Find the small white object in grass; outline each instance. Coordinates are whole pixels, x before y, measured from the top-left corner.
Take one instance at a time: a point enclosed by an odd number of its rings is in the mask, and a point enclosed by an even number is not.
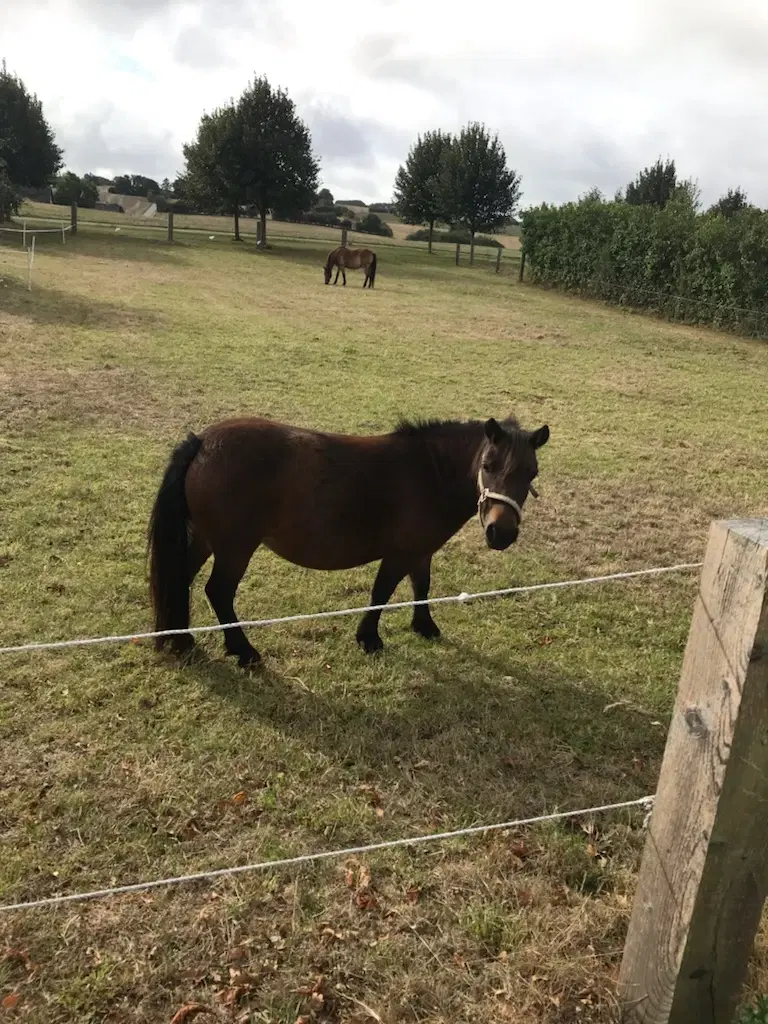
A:
[[[467,601],[468,600],[470,595],[466,592],[463,592],[458,595],[458,601],[463,603]]]
[[[212,235],[208,237],[210,240],[214,240],[215,239],[215,235]]]
[[[120,227],[118,226],[116,227],[115,228],[115,232],[119,232],[120,231]]]

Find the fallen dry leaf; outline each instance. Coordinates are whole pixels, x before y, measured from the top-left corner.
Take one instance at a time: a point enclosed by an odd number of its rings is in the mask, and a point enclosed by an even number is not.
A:
[[[371,882],[371,876],[370,869],[365,865],[361,867],[358,878],[358,884],[359,888],[366,888],[370,886]]]
[[[353,868],[348,868],[345,872],[345,883],[348,888],[353,889],[355,888],[355,876]]]
[[[229,1007],[234,1007],[241,998],[253,989],[253,985],[247,983],[231,986],[219,992],[216,996],[222,1004]]]
[[[242,790],[237,793],[231,798],[230,803],[235,806],[240,806],[245,803],[247,799],[247,795],[246,791]]]
[[[171,1020],[171,1024],[184,1024],[188,1021],[201,1014],[215,1015],[215,1011],[209,1007],[199,1003],[189,1003],[180,1008]]]
[[[421,890],[417,887],[412,887],[407,890],[406,895],[407,901],[413,904],[418,903],[421,896]]]
[[[510,851],[514,856],[523,861],[529,858],[531,854],[529,848],[522,842],[512,844]]]
[[[364,910],[371,910],[378,907],[378,903],[375,896],[370,891],[359,891],[355,896],[355,903],[358,908]]]
[[[14,1009],[18,1004],[21,998],[21,994],[17,992],[16,993],[12,993],[4,997],[0,1005],[4,1009]]]

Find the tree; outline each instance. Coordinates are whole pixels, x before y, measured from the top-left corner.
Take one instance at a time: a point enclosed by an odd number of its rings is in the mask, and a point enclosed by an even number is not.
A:
[[[247,196],[244,180],[245,169],[241,142],[242,138],[235,105],[232,103],[202,116],[195,142],[184,145],[183,150],[187,165],[184,181],[185,195],[202,211],[213,213],[228,213],[234,216],[234,239],[240,242],[239,223],[239,211]]]
[[[141,197],[147,198],[150,195],[158,195],[161,191],[161,187],[156,180],[142,175],[127,174],[125,175],[118,175],[114,180],[114,184],[110,188],[110,192],[123,195]]]
[[[316,206],[334,206],[334,197],[328,188],[324,187],[318,193],[313,205]]]
[[[669,160],[665,163],[659,158],[653,166],[644,168],[638,175],[636,179],[626,186],[625,201],[633,205],[650,205],[662,208],[672,199],[678,186],[677,181],[676,169],[674,160]]]
[[[451,223],[464,225],[470,233],[470,262],[474,257],[474,237],[477,231],[492,231],[504,225],[511,219],[521,195],[520,187],[521,179],[517,173],[507,167],[505,151],[496,133],[492,138],[483,124],[471,121],[451,143],[446,153],[441,177],[444,207]]]
[[[296,114],[294,103],[282,89],[272,89],[266,77],[255,77],[236,103],[232,103],[202,117],[195,141],[184,146],[188,190],[202,203],[227,206],[236,216],[243,204],[253,204],[260,218],[262,244],[266,244],[266,217],[269,212],[282,204],[298,209],[307,209],[314,197],[317,184],[318,164],[312,153],[309,131]]]
[[[4,61],[0,69],[0,163],[4,168],[2,175],[5,182],[3,194],[6,198],[0,205],[0,221],[9,216],[13,205],[6,196],[9,191],[19,187],[41,188],[49,184],[62,165],[62,150],[55,144],[53,132],[44,116],[41,103],[35,95],[30,94],[21,79],[9,72]]]
[[[400,166],[395,179],[394,190],[395,206],[398,216],[407,223],[425,224],[429,226],[428,251],[432,253],[432,241],[435,222],[445,218],[445,197],[443,185],[443,173],[446,156],[451,146],[451,135],[438,130],[426,132],[423,137],[419,134],[407,157],[405,164]]]
[[[84,208],[93,208],[98,200],[98,189],[95,183],[87,177],[81,178],[75,173],[68,171],[59,178],[54,189],[53,198],[54,204],[67,205],[75,203]]]
[[[741,211],[751,207],[746,194],[739,186],[735,190],[729,188],[727,192],[719,198],[717,202],[710,207],[709,212],[715,214],[720,214],[728,219]]]
[[[393,232],[389,225],[384,222],[377,213],[368,213],[365,217],[358,221],[355,228],[358,232],[389,237],[393,237]]]

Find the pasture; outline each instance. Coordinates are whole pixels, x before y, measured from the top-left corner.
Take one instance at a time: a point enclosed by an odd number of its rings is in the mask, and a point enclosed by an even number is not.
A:
[[[519,286],[515,274],[460,267],[416,248],[365,237],[380,254],[375,290],[363,290],[360,272],[349,272],[347,288],[323,285],[322,264],[331,245],[322,232],[279,242],[268,252],[230,242],[228,221],[214,239],[189,233],[170,246],[155,232],[81,226],[76,239],[38,243],[33,292],[12,265],[0,271],[0,645],[151,629],[144,557],[147,518],[170,450],[186,433],[220,417],[249,412],[326,430],[385,432],[402,416],[466,418],[516,414],[529,429],[548,422],[552,437],[540,454],[539,500],[529,502],[519,542],[506,553],[489,551],[474,520],[434,558],[433,596],[700,560],[712,518],[768,514],[765,461],[768,421],[768,347]],[[183,668],[145,642],[0,657],[0,903],[12,902],[640,797],[654,790],[697,583],[696,572],[432,609],[444,639],[433,645],[408,632],[408,609],[382,615],[383,654],[369,658],[354,645],[355,618],[321,620],[258,630],[264,668],[249,676],[224,656],[220,633],[199,638],[202,655]],[[303,1022],[608,1022],[644,831],[641,809],[560,823],[48,909],[0,914],[0,997],[13,996],[9,1020],[160,1023],[194,1002],[227,1019],[275,1024]],[[237,595],[243,619],[366,605],[375,567],[329,574],[301,570],[260,549]],[[768,987],[768,944],[762,932],[750,977],[750,990]],[[215,622],[202,590],[205,571],[193,590],[193,625]],[[411,597],[405,582],[393,600]]]

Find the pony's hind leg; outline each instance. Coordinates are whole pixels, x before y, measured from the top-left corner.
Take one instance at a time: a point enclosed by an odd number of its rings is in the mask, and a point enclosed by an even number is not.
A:
[[[375,605],[383,605],[388,602],[400,582],[408,572],[407,566],[397,561],[384,559],[379,568],[372,591],[370,604]],[[381,614],[381,610],[365,612],[357,629],[356,638],[367,654],[375,653],[384,647],[378,631],[378,625]]]
[[[422,601],[428,599],[431,577],[431,554],[415,566],[409,574],[413,589],[414,601]],[[411,626],[412,630],[426,639],[438,639],[441,635],[440,630],[432,618],[429,605],[423,604],[414,606]]]
[[[188,579],[188,586],[191,587],[196,576],[211,554],[211,550],[193,527],[190,531],[187,555]],[[193,650],[195,643],[193,633],[186,633],[176,634],[171,638],[171,645],[173,650],[178,653],[182,653]]]
[[[234,597],[247,567],[250,558],[238,559],[215,557],[211,575],[205,587],[206,593],[219,621],[222,625],[237,621],[237,616],[234,609]],[[224,640],[227,654],[237,656],[240,667],[246,667],[258,664],[261,659],[259,652],[251,645],[239,624],[224,630]]]

